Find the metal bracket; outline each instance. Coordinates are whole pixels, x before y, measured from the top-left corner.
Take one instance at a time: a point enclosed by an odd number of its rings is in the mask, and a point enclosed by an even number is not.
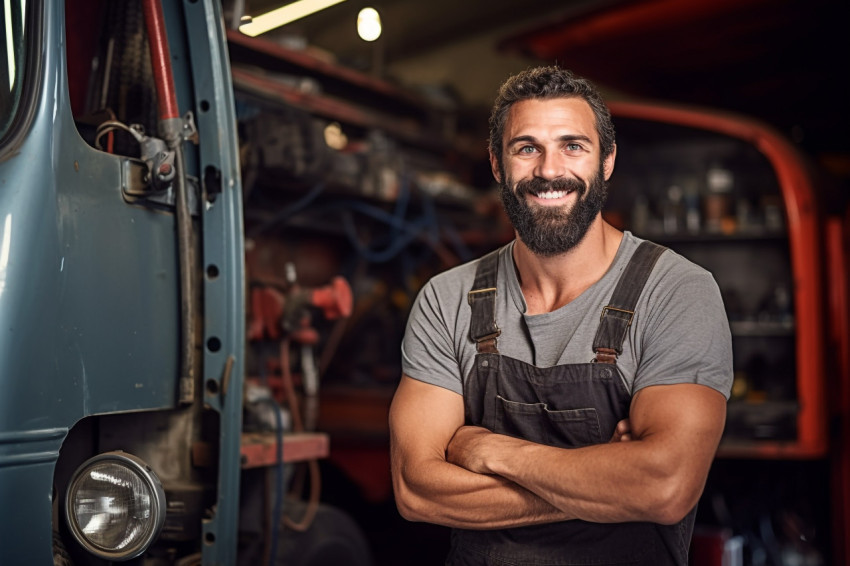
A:
[[[188,111],[183,117],[183,122],[181,130],[181,136],[184,141],[189,141],[198,146],[199,140],[198,132],[194,120],[194,116],[192,111]]]
[[[126,130],[133,135],[140,145],[140,159],[125,157],[122,161],[122,192],[127,202],[157,204],[170,209],[175,209],[175,191],[172,183],[177,173],[175,165],[175,150],[163,139],[146,135],[144,127],[138,124],[131,124]],[[190,110],[181,118],[175,118],[168,127],[178,128],[177,143],[189,141],[197,145],[199,140],[193,114]],[[189,189],[189,207],[191,215],[196,216],[200,215],[199,192],[200,183],[198,179],[187,175],[186,179]]]
[[[175,210],[175,192],[172,184],[161,190],[152,190],[147,178],[149,169],[145,162],[138,159],[124,157],[121,162],[121,186],[123,198],[129,203],[138,204],[148,204],[157,208]],[[187,176],[187,183],[189,188],[188,201],[190,213],[194,216],[200,215],[200,184],[198,178],[191,176]]]

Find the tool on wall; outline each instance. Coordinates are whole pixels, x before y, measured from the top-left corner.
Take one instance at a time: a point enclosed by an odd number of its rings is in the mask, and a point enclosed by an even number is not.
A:
[[[287,287],[283,289],[269,285],[256,285],[251,292],[248,337],[251,342],[278,343],[277,355],[260,361],[271,373],[279,372],[279,376],[267,375],[265,379],[275,401],[288,409],[292,432],[301,432],[315,430],[318,412],[319,374],[313,349],[320,343],[320,336],[312,321],[314,313],[319,312],[329,321],[348,317],[351,313],[353,300],[350,286],[344,278],[337,276],[327,285],[313,288],[303,287],[297,284],[294,265],[287,264]],[[310,476],[309,500],[303,516],[298,522],[284,517],[284,524],[295,531],[303,531],[309,528],[318,506],[321,483],[318,464],[314,459],[306,463]],[[300,374],[293,376],[293,361],[289,353],[294,345],[299,349],[298,365]],[[280,516],[280,500],[282,477],[279,473],[274,516]],[[292,493],[300,493],[302,478],[296,476]],[[296,377],[300,377],[300,383],[303,394],[300,399],[296,387]],[[277,420],[276,428],[280,429],[281,421]]]

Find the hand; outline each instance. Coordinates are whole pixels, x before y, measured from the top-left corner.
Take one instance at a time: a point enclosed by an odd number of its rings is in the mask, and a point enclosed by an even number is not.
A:
[[[455,433],[446,449],[446,458],[448,462],[464,468],[472,472],[484,474],[489,473],[485,465],[486,450],[483,445],[485,440],[495,435],[487,429],[473,426],[462,426]]]
[[[618,422],[615,428],[615,430],[610,442],[624,442],[632,440],[632,432],[630,420],[627,418]]]

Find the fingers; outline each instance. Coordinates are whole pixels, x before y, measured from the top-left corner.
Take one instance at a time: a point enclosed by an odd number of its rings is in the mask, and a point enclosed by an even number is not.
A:
[[[614,433],[612,437],[611,442],[623,442],[632,440],[630,420],[628,418],[622,420],[617,423]]]

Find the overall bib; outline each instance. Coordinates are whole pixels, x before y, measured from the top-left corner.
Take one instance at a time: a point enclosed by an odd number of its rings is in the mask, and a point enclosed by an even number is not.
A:
[[[499,253],[494,252],[481,259],[469,300],[472,310],[470,336],[477,344],[478,351],[474,365],[464,385],[465,418],[467,424],[481,426],[495,432],[561,448],[573,448],[609,442],[618,421],[628,417],[631,395],[625,386],[616,362],[629,328],[638,298],[657,259],[666,248],[644,241],[635,252],[619,280],[608,305],[601,310],[601,321],[592,345],[596,356],[592,362],[542,368],[499,354],[495,342],[500,332],[495,320],[495,298]],[[572,565],[600,565],[633,564],[652,566],[685,565],[695,516],[695,509],[679,524],[667,526],[646,522],[603,524],[576,520],[515,528],[481,531],[453,529],[447,566]]]

